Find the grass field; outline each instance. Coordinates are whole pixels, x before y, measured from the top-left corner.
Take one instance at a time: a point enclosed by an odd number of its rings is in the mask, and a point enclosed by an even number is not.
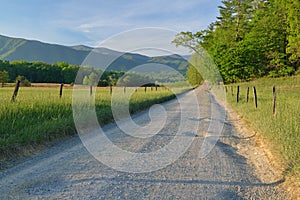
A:
[[[0,151],[2,156],[9,152],[24,146],[40,144],[57,138],[76,133],[72,113],[72,89],[64,89],[62,99],[59,98],[59,88],[27,88],[20,88],[16,102],[12,103],[11,98],[14,88],[0,88]],[[176,97],[173,93],[166,89],[160,87],[156,92],[155,88],[151,91],[149,87],[145,94],[144,88],[139,88],[132,96],[130,102],[130,112],[134,113],[149,107],[154,104],[162,102]],[[108,88],[97,89],[95,100],[95,106],[99,124],[106,124],[112,121],[113,118],[110,106],[111,106],[111,96]],[[87,90],[87,95],[89,95],[89,90]]]
[[[245,120],[247,124],[254,128],[257,132],[261,134],[266,141],[271,145],[271,149],[276,156],[281,160],[281,163],[285,169],[284,174],[290,176],[296,177],[300,184],[300,76],[293,76],[295,77],[290,77],[271,79],[266,78],[247,83],[233,84],[227,87],[228,88],[227,95],[227,100],[232,106]],[[272,88],[275,84],[277,91],[277,112],[275,117],[272,112],[273,99]],[[254,105],[253,92],[253,86],[255,86],[257,90],[258,102],[258,108],[256,109]],[[240,86],[240,99],[239,103],[236,103],[237,84]],[[250,87],[250,95],[249,102],[246,104],[246,95],[247,87]],[[232,95],[230,86],[233,86],[233,95]]]

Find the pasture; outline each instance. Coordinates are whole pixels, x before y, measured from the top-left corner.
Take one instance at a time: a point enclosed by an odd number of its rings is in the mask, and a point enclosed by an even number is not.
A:
[[[11,102],[11,98],[14,88],[10,87],[0,89],[0,147],[1,155],[5,157],[13,151],[22,151],[22,147],[30,146],[34,146],[70,135],[76,133],[72,112],[72,94],[73,90],[69,88],[63,90],[62,98],[59,98],[59,86],[55,87],[51,86],[50,88],[42,87],[21,87],[15,102]],[[147,92],[142,88],[138,88],[135,93],[131,96],[130,103],[130,113],[134,113],[149,107],[154,104],[169,100],[175,97],[173,93],[167,89],[159,86],[158,89],[152,88],[147,88]],[[113,118],[111,110],[111,97],[109,88],[97,88],[95,95],[95,108],[99,123],[104,124],[112,122]],[[86,89],[86,95],[89,95],[89,89]]]
[[[294,176],[297,177],[300,183],[300,76],[293,76],[295,77],[269,78],[262,78],[252,82],[227,85],[227,100],[236,111],[243,117],[244,121],[264,138],[271,147],[272,153],[277,156],[285,170],[284,175]],[[273,115],[273,86],[276,86],[276,113]],[[257,108],[255,107],[253,91],[255,85],[257,92]],[[239,102],[236,101],[237,87],[239,85]],[[246,96],[248,86],[249,88],[249,99],[248,104]]]

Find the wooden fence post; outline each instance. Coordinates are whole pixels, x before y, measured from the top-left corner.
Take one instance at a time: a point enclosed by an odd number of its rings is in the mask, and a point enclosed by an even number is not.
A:
[[[247,87],[246,100],[247,104],[249,100],[249,87]]]
[[[233,91],[233,86],[231,86],[231,92],[232,96],[234,96]]]
[[[157,92],[157,88],[158,88],[156,84],[155,88],[156,86],[156,90]]]
[[[60,84],[60,88],[59,97],[61,98],[62,97],[63,89],[64,84],[62,83]]]
[[[146,94],[147,87],[145,85],[144,90]]]
[[[110,95],[112,95],[112,85],[110,83]]]
[[[93,89],[91,84],[90,86],[90,95],[91,97],[93,93]]]
[[[13,95],[11,101],[14,102],[17,96],[19,90],[20,84],[20,80],[17,80]]]
[[[124,91],[123,89],[124,95],[126,92],[126,87],[124,87]]]
[[[237,93],[236,100],[238,104],[239,100],[239,90],[240,92],[239,88],[241,87],[237,86]]]
[[[226,94],[228,91],[227,90],[227,86],[225,86],[225,90]]]
[[[258,107],[257,102],[257,94],[255,86],[253,87],[254,95],[255,107],[257,108]]]
[[[276,88],[277,87],[273,86],[273,114],[275,117],[276,113]]]

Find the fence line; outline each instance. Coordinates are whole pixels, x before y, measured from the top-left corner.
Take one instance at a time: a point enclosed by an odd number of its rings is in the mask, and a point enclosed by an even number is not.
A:
[[[275,117],[277,113],[277,90],[275,84],[272,88],[272,113]],[[225,91],[229,96],[228,89],[229,87],[231,91],[231,96],[233,96],[232,99],[235,95],[236,96],[236,100],[235,98],[236,103],[240,103],[240,92],[241,90],[239,85],[237,85],[236,88],[236,93],[233,93],[233,86],[225,86]],[[258,95],[257,90],[255,86],[253,86],[253,92],[254,104],[255,108],[258,108]],[[246,91],[245,102],[248,103],[249,101],[250,92],[250,88],[248,85]]]
[[[16,99],[18,95],[19,89],[21,86],[21,81],[19,80],[17,80],[15,84],[15,86],[12,97],[11,98],[11,102],[14,102]],[[62,84],[57,84],[56,87],[59,86],[59,98],[61,99],[63,96],[65,85],[64,83],[60,83]],[[154,88],[152,86],[146,87],[148,86],[139,86],[141,87],[136,87],[135,92],[139,91],[138,90],[138,88],[143,88],[144,92],[147,93],[149,91],[154,91]],[[90,96],[92,96],[95,89],[93,89],[93,86],[85,86],[85,88],[88,88]],[[163,90],[167,90],[167,88],[163,86],[159,86],[155,85],[155,91],[158,91],[158,87],[162,88],[160,89]],[[112,85],[109,86],[109,92],[111,96],[114,89]],[[126,86],[124,86],[123,89],[123,93],[126,94]],[[53,88],[55,87],[50,87]]]

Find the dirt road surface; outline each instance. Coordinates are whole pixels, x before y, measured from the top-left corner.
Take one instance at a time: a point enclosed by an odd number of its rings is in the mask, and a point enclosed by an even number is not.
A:
[[[187,151],[177,160],[171,164],[154,172],[140,173],[119,172],[103,164],[93,157],[86,149],[77,135],[57,143],[42,152],[23,162],[0,172],[0,199],[227,199],[276,199],[280,200],[289,199],[285,192],[278,187],[283,180],[266,177],[262,180],[256,172],[255,165],[251,164],[246,157],[240,154],[237,145],[246,148],[247,140],[242,139],[238,136],[231,120],[226,118],[220,138],[210,153],[204,158],[198,158],[199,152],[209,126],[211,113],[211,103],[216,104],[222,113],[225,109],[214,100],[206,89],[199,89],[197,93],[200,104],[201,117],[195,119],[201,123],[198,132],[193,135],[194,139]],[[174,112],[178,106],[178,101],[174,100],[163,104],[168,114],[167,122],[164,128],[153,137],[137,139],[122,133],[113,123],[104,127],[110,132],[109,139],[121,148],[134,152],[149,152],[161,148],[172,140],[174,134],[178,129],[178,112]],[[149,119],[148,111],[144,111],[133,116],[134,121],[139,124],[146,123]],[[180,98],[189,98],[189,95],[184,95]],[[261,170],[269,171],[268,166]],[[190,134],[185,137],[192,137]]]

